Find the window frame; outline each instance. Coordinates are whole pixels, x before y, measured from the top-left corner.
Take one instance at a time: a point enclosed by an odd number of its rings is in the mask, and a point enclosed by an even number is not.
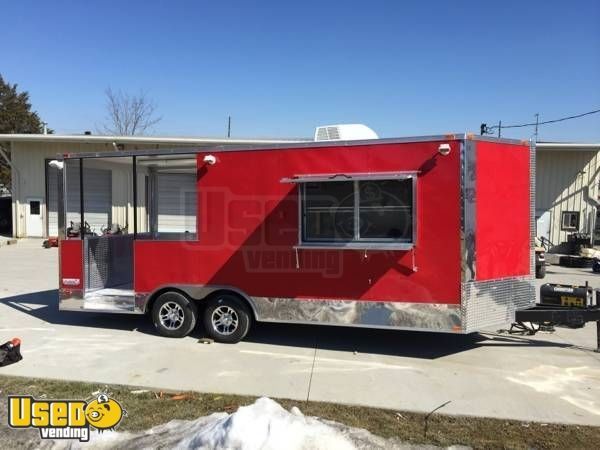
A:
[[[561,231],[578,231],[580,227],[581,214],[580,211],[561,211]],[[576,225],[573,227],[569,226],[565,226],[565,219],[568,215],[574,215],[576,218]]]
[[[338,174],[333,176],[315,176],[297,177],[287,180],[298,183],[298,245],[294,248],[341,249],[353,249],[410,250],[415,247],[417,238],[417,172],[404,172],[402,173],[392,173],[353,175]],[[360,191],[359,182],[364,181],[397,181],[409,179],[412,181],[411,203],[411,239],[377,238],[363,238],[359,236],[360,214]],[[346,241],[336,241],[328,239],[305,240],[306,216],[305,190],[307,182],[353,182],[354,205],[353,209],[354,221],[354,235],[352,240]]]

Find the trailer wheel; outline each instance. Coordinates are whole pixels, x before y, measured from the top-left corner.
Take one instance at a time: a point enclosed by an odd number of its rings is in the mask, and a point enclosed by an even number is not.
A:
[[[173,291],[169,291],[161,294],[154,303],[152,310],[152,317],[154,325],[157,330],[161,335],[169,337],[180,338],[189,334],[194,328],[196,324],[198,313],[195,303],[179,292]]]
[[[222,294],[210,299],[204,311],[203,320],[207,334],[217,342],[226,343],[236,343],[240,341],[245,337],[249,330],[251,322],[251,314],[246,304],[235,295],[227,294]]]

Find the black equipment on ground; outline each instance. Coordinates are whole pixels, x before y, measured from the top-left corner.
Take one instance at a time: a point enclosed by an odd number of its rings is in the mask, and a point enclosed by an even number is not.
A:
[[[594,258],[585,257],[572,255],[565,255],[561,256],[560,255],[559,264],[564,267],[583,268],[589,268],[593,267],[594,262]]]
[[[593,289],[587,285],[585,286],[571,286],[567,285],[546,283],[541,286],[540,291],[540,304],[543,305],[566,306],[575,307],[591,307],[597,304]]]
[[[571,254],[578,255],[582,248],[587,248],[591,247],[591,236],[587,233],[576,232],[568,235],[567,240],[569,246],[569,250]]]
[[[517,310],[515,314],[515,324],[510,328],[522,331],[526,331],[530,334],[534,334],[541,329],[550,329],[555,326],[564,326],[572,328],[581,328],[588,322],[596,322],[597,334],[596,352],[600,352],[600,290],[593,290],[586,281],[586,286],[570,286],[551,284],[544,284],[540,289],[540,303],[528,308]]]
[[[67,237],[77,237],[81,236],[81,222],[74,223],[72,220],[69,227],[66,230]],[[90,226],[87,220],[84,224],[84,235],[95,235]]]
[[[21,354],[20,349],[21,342],[19,338],[13,338],[12,340],[0,345],[0,367],[9,365],[17,362],[23,359]]]
[[[119,224],[111,224],[106,227],[101,229],[102,233],[102,235],[119,235],[124,234],[125,230],[126,229],[122,228]]]

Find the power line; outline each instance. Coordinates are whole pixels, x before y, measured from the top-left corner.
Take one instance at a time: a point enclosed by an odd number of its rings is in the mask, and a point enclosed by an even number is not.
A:
[[[522,124],[506,125],[501,125],[501,129],[508,128],[518,128],[532,126],[537,126],[547,124],[560,122],[577,118],[583,117],[589,115],[595,114],[600,112],[600,109],[595,110],[579,114],[556,119],[539,122],[526,123]],[[484,127],[488,132],[500,127],[500,125],[494,125],[496,126]]]

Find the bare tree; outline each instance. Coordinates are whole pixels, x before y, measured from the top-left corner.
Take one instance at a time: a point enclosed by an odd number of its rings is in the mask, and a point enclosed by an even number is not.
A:
[[[146,93],[142,91],[136,95],[131,95],[120,91],[115,92],[110,87],[105,90],[107,114],[106,121],[101,131],[108,134],[119,135],[143,135],[159,122],[162,118],[156,115],[156,106],[154,102],[148,98]]]

